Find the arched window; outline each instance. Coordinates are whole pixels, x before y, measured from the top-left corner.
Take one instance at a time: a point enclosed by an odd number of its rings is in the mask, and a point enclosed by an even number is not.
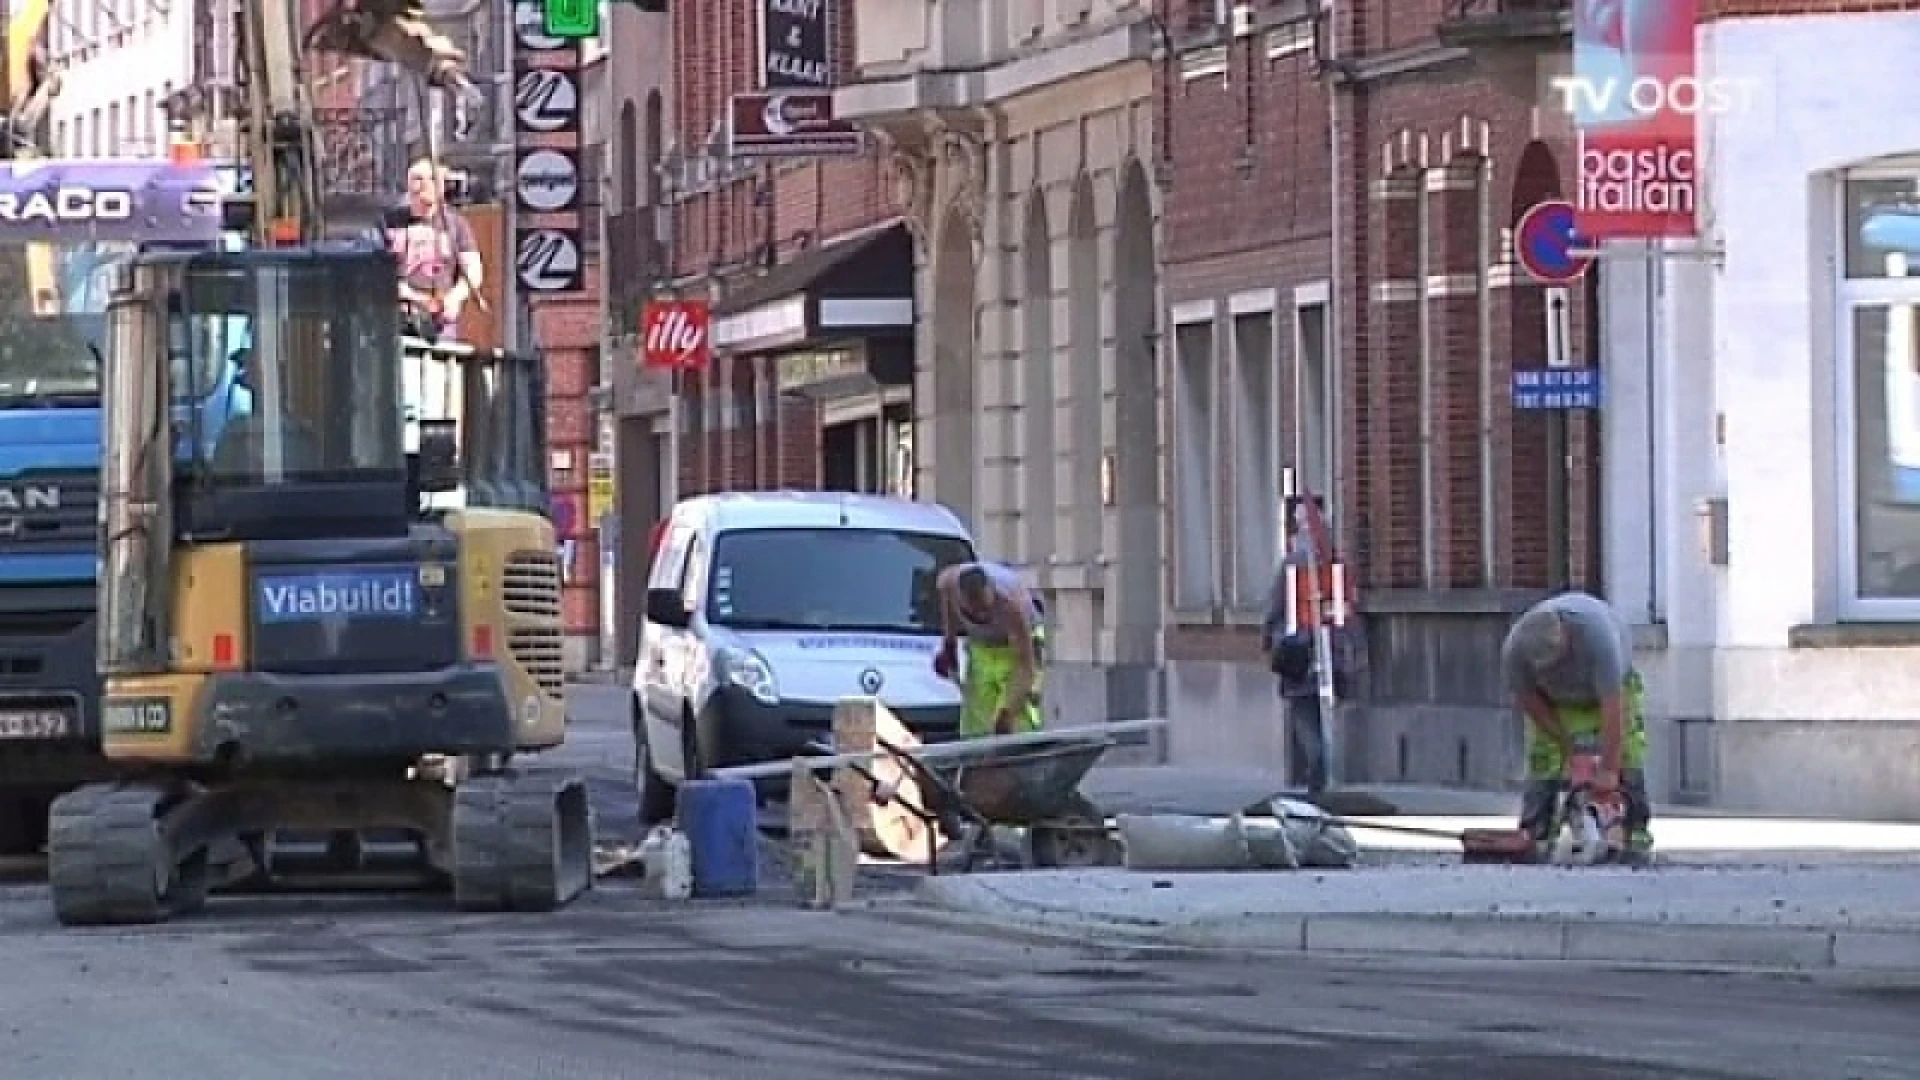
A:
[[[619,123],[619,133],[615,151],[619,169],[618,182],[622,209],[632,209],[639,203],[638,168],[640,153],[636,108],[630,99],[621,105]]]
[[[663,124],[663,104],[659,90],[653,90],[647,97],[644,122],[645,206],[655,206],[659,200],[659,168],[662,156]]]

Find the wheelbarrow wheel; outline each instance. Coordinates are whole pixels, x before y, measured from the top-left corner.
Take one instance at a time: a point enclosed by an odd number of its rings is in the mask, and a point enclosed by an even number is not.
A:
[[[1104,815],[1084,797],[1076,795],[1064,813],[1029,828],[1029,837],[1033,861],[1036,867],[1070,869],[1121,865],[1123,860],[1121,847],[1108,831]]]

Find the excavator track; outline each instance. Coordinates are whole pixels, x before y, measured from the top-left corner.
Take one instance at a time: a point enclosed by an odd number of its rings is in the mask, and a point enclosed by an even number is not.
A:
[[[457,786],[452,817],[453,885],[456,908],[472,912],[545,912],[565,906],[593,886],[593,826],[585,781],[568,773],[527,770],[506,770],[472,776]]]
[[[53,803],[49,822],[48,871],[56,916],[64,926],[85,926],[150,924],[199,909],[206,901],[208,882],[204,862],[196,858],[183,865],[171,851],[161,824],[170,799],[165,789],[139,784],[91,784],[62,796]]]

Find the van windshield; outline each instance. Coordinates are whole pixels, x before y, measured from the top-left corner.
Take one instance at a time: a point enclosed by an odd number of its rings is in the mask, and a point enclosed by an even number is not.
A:
[[[952,536],[900,531],[835,528],[725,531],[717,539],[710,569],[706,616],[708,624],[742,630],[859,631],[937,636],[943,630],[934,579],[943,568],[974,557],[968,541]]]

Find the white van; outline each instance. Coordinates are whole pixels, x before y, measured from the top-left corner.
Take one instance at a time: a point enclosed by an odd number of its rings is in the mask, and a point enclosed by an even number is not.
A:
[[[959,520],[944,507],[890,497],[829,492],[755,492],[702,496],[678,503],[664,527],[647,582],[646,611],[633,678],[635,773],[643,820],[649,825],[672,817],[678,784],[701,770],[790,758],[830,732],[834,703],[850,695],[879,697],[925,742],[955,737],[961,712],[959,690],[932,670],[943,629],[934,578],[946,566],[976,558],[972,540]],[[783,778],[758,785],[764,793],[784,790]]]

